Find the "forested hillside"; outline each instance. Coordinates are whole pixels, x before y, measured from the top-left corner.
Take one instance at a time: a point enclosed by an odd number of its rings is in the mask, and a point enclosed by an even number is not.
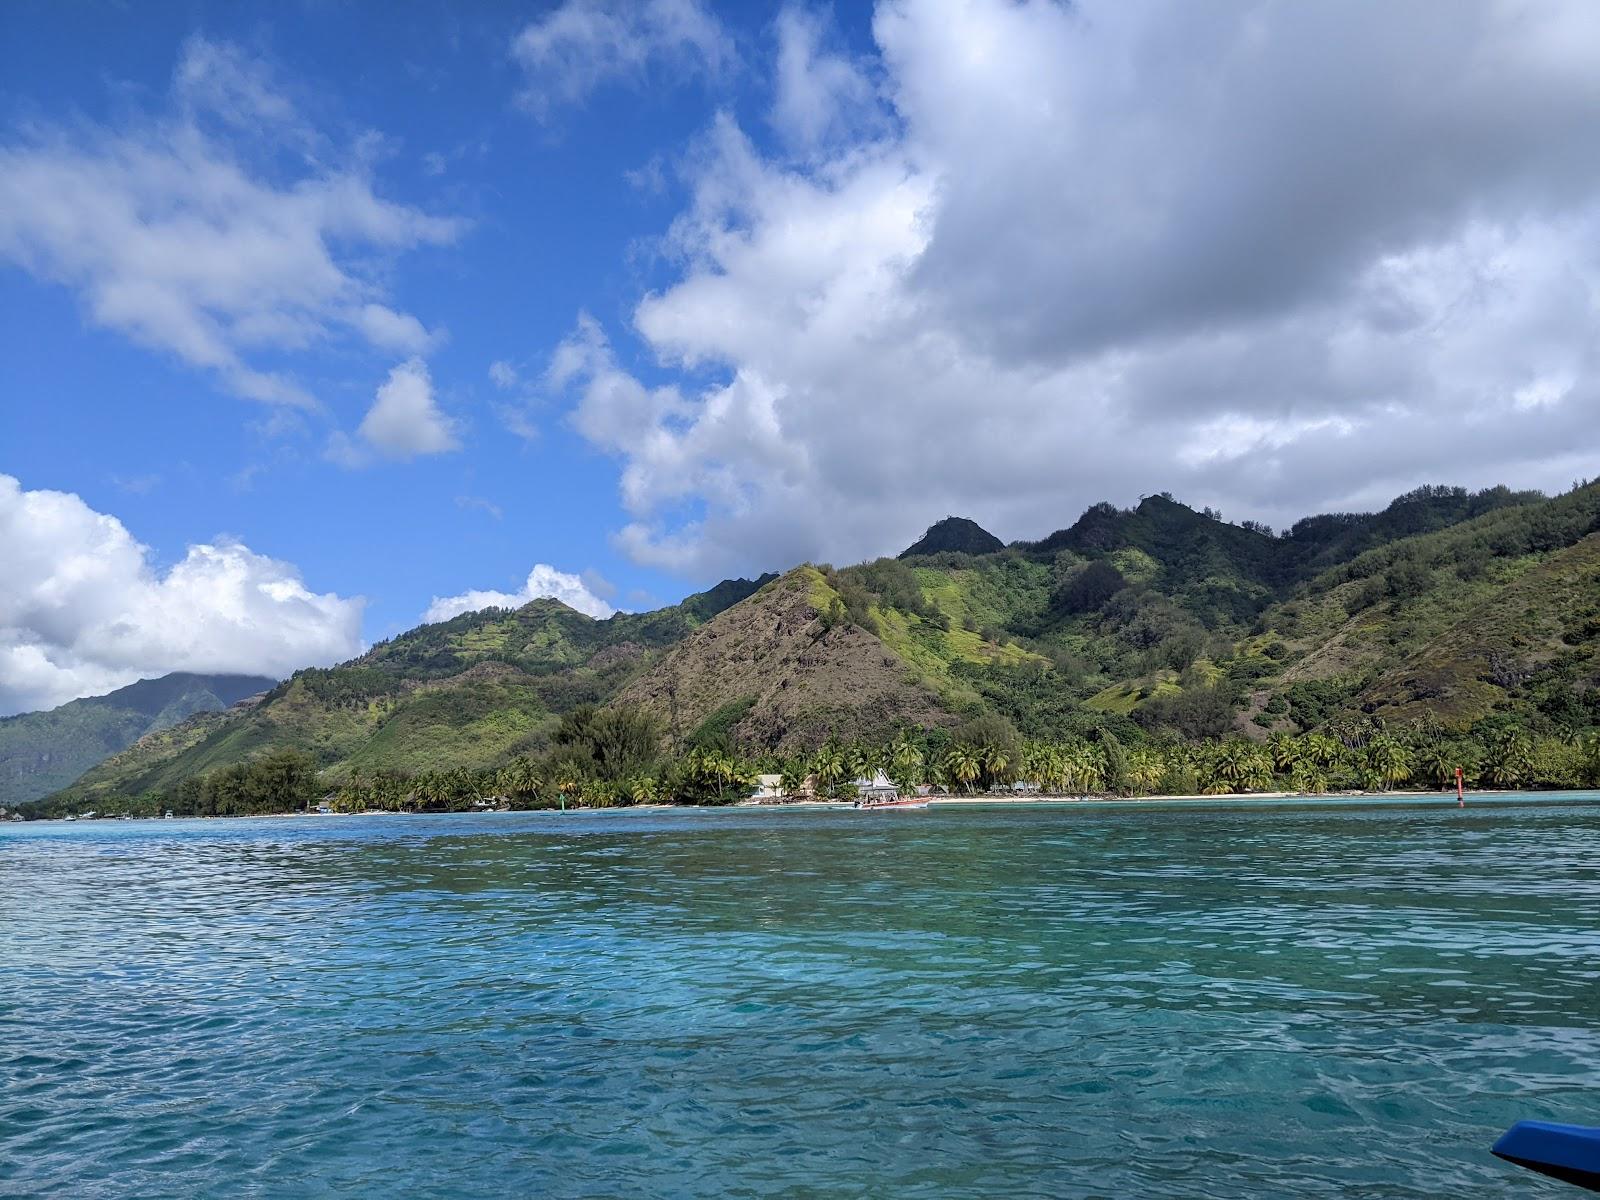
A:
[[[1600,486],[1586,485],[1553,499],[1500,489],[1419,488],[1378,513],[1310,517],[1280,534],[1152,495],[1130,510],[1097,504],[1070,526],[1037,541],[1004,545],[972,522],[947,517],[902,556],[839,569],[812,564],[754,581],[732,580],[671,608],[596,621],[550,600],[470,614],[410,632],[337,669],[301,671],[247,713],[199,720],[110,760],[51,801],[60,810],[104,797],[168,794],[181,783],[278,749],[308,755],[330,784],[492,771],[550,760],[562,750],[563,719],[609,707],[650,725],[660,755],[699,749],[794,770],[809,756],[851,745],[941,763],[952,747],[1001,747],[1008,766],[981,766],[966,783],[983,785],[1083,750],[1120,789],[1218,785],[1213,759],[1230,745],[1239,779],[1300,781],[1310,788],[1423,778],[1427,753],[1494,775],[1488,759],[1516,752],[1514,782],[1577,782],[1600,717]],[[1310,759],[1291,747],[1307,737],[1324,739]]]
[[[156,679],[142,680],[105,695],[79,699],[50,710],[0,719],[0,809],[48,795],[72,782],[87,769],[150,734],[166,730],[195,713],[222,710],[244,698],[271,688],[276,681],[262,677],[176,673]]]
[[[106,759],[51,801],[65,811],[109,797],[170,792],[186,779],[249,760],[274,749],[307,753],[336,780],[361,771],[419,772],[459,767],[480,769],[547,742],[562,713],[612,698],[618,689],[691,631],[773,578],[730,580],[669,608],[597,621],[553,600],[536,600],[517,610],[487,609],[412,630],[339,667],[307,669],[273,688],[257,706],[219,721],[205,714]]]

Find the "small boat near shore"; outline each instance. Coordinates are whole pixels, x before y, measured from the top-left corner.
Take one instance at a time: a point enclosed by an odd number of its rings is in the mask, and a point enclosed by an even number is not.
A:
[[[890,810],[909,810],[926,809],[930,806],[928,796],[911,796],[880,799],[862,799],[855,802],[853,807],[858,810],[867,811]]]
[[[928,807],[928,796],[919,791],[904,795],[896,783],[891,780],[883,769],[879,768],[870,775],[854,779],[852,786],[857,797],[853,807],[862,810],[886,810],[923,809]]]

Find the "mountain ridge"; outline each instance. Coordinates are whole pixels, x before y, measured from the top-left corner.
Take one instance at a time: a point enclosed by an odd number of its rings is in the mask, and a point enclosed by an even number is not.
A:
[[[1377,513],[1308,518],[1280,535],[1257,525],[1232,525],[1159,494],[1128,510],[1097,504],[1056,535],[975,555],[949,550],[840,568],[802,565],[781,575],[727,582],[668,608],[595,620],[551,600],[471,613],[409,631],[338,667],[300,671],[250,709],[120,755],[59,794],[64,802],[160,790],[277,748],[313,755],[331,782],[386,771],[483,770],[550,750],[560,722],[587,704],[652,713],[675,745],[734,744],[754,753],[808,752],[835,738],[885,738],[897,728],[946,729],[995,720],[1026,738],[1111,737],[1123,741],[1268,736],[1330,727],[1331,723],[1446,722],[1463,728],[1508,717],[1565,737],[1600,725],[1600,589],[1594,588],[1600,488],[1590,484],[1551,499],[1497,489],[1422,488]],[[1520,642],[1519,626],[1542,631]]]
[[[86,770],[150,734],[175,726],[198,711],[219,711],[275,685],[274,679],[256,676],[175,672],[160,677],[140,680],[100,696],[78,698],[52,709],[0,718],[0,807],[13,806],[43,797],[73,782]]]

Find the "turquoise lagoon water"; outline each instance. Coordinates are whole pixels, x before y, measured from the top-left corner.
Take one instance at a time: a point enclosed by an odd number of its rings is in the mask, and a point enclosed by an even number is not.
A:
[[[0,1194],[75,1196],[1558,1196],[1572,1191],[1497,1162],[1486,1147],[1520,1116],[1600,1123],[1600,807],[1591,796],[1453,803],[940,809],[919,813],[749,811],[49,824],[0,828]]]

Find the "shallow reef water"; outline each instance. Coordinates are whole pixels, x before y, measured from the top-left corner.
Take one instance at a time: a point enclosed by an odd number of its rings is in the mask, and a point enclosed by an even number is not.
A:
[[[755,810],[52,823],[0,827],[0,1195],[344,1196],[1561,1196],[1570,1190],[1492,1159],[1487,1146],[1519,1117],[1600,1123],[1600,803],[1549,795],[1477,802],[1075,805],[885,813]]]

